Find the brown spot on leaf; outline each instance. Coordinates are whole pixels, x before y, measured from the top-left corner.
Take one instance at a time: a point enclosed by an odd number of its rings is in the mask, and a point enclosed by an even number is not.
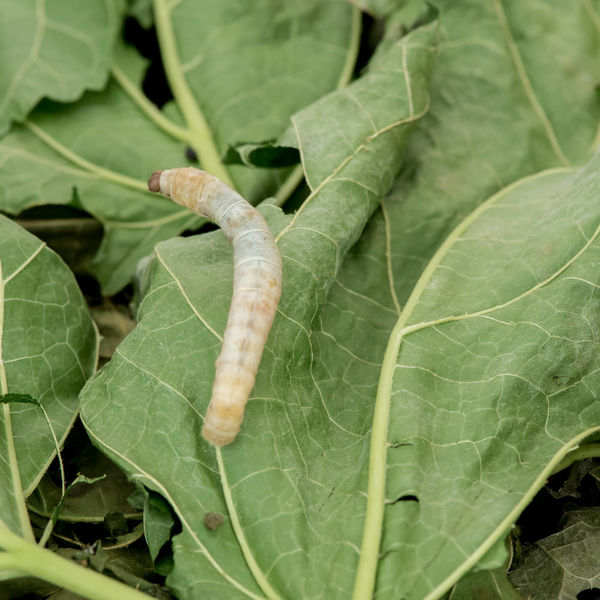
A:
[[[211,531],[215,531],[223,524],[224,520],[224,516],[218,513],[209,512],[204,515],[204,524],[207,529]]]

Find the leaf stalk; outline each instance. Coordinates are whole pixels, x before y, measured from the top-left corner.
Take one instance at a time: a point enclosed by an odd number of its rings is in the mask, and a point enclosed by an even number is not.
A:
[[[174,123],[169,119],[152,103],[117,65],[113,65],[111,72],[113,77],[136,105],[159,127],[173,138],[178,139],[188,144],[192,143],[191,135],[188,130]]]
[[[0,568],[7,569],[42,579],[92,600],[148,600],[149,596],[113,579],[79,565],[50,551],[22,538],[14,533],[4,524],[0,521],[0,545],[3,549],[0,553]]]
[[[209,172],[234,189],[235,186],[222,162],[212,133],[205,118],[200,109],[194,96],[185,79],[178,55],[176,40],[170,17],[170,10],[165,0],[154,0],[154,10],[157,34],[166,75],[176,101],[189,127],[193,148],[197,154],[203,169]]]

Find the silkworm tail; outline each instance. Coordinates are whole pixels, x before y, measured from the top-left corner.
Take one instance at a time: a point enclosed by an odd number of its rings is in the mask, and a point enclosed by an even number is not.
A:
[[[202,431],[202,435],[206,441],[217,446],[224,446],[234,441],[240,430],[248,397],[254,384],[255,377],[253,373],[249,373],[233,365],[221,365],[216,374],[212,397],[207,410]]]
[[[211,399],[205,419],[202,435],[210,443],[221,446],[231,443],[239,432],[243,418],[245,407],[255,382],[256,375],[265,343],[275,315],[280,288],[274,290],[265,291],[255,290],[235,291],[233,298],[222,349],[216,364],[216,372]],[[245,310],[239,311],[242,306]]]

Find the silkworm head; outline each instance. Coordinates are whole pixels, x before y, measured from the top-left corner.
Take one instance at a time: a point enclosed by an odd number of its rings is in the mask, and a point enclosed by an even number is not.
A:
[[[160,177],[163,171],[161,169],[157,171],[153,172],[148,182],[148,189],[152,192],[160,192]]]

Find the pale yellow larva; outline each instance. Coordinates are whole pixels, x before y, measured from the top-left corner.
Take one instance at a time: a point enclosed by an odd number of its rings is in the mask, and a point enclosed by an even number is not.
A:
[[[203,437],[212,444],[222,446],[232,442],[240,430],[246,403],[254,385],[256,373],[275,314],[281,291],[282,268],[280,255],[267,224],[261,214],[237,193],[212,175],[195,168],[178,168],[154,172],[148,184],[150,190],[161,193],[198,214],[206,217],[220,226],[233,247],[234,261],[233,296],[220,354],[216,362],[216,371],[212,394],[202,430]]]

